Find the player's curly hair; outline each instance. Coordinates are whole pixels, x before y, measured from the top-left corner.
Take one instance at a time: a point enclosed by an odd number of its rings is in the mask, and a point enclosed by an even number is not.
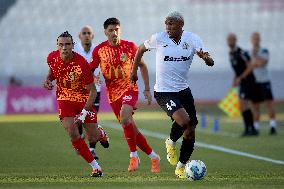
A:
[[[170,12],[166,17],[166,21],[168,19],[174,19],[183,23],[184,23],[184,17],[183,16],[180,12],[176,11],[172,11],[174,12]]]
[[[73,40],[73,38],[71,34],[67,31],[66,31],[62,33],[58,36],[57,41],[58,43],[58,39],[61,37],[70,37],[72,41],[72,43],[74,43]]]
[[[103,25],[105,30],[109,25],[119,25],[120,27],[120,23],[119,19],[112,17],[113,18],[108,18],[104,23]]]

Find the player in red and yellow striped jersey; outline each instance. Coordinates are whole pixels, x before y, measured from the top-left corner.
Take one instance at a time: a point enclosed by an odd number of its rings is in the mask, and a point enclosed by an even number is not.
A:
[[[133,112],[136,108],[136,103],[138,99],[138,87],[131,82],[129,78],[132,68],[132,61],[135,55],[137,48],[137,46],[132,42],[121,40],[120,36],[121,32],[120,27],[120,21],[116,18],[109,18],[104,23],[105,35],[107,36],[108,40],[95,47],[92,56],[93,59],[91,63],[91,67],[93,70],[100,66],[103,75],[105,79],[108,97],[110,104],[118,120],[121,124],[123,128],[124,134],[130,150],[130,163],[128,169],[129,172],[138,170],[139,160],[136,147],[137,146],[151,158],[152,162],[152,172],[160,172],[160,168],[159,164],[160,158],[151,148],[142,134],[137,128],[132,116]],[[140,66],[141,74],[143,78],[145,86],[144,94],[150,104],[152,99],[150,91],[147,66],[141,61]]]
[[[47,62],[49,68],[49,72],[45,81],[44,82],[44,87],[51,91],[54,87],[52,81],[56,79],[56,84],[57,88],[56,93],[59,110],[59,116],[63,126],[66,130],[71,140],[71,142],[74,148],[81,156],[84,159],[92,166],[93,170],[91,176],[94,177],[98,177],[102,176],[102,172],[101,168],[94,158],[84,140],[80,136],[78,128],[78,125],[83,125],[87,135],[89,142],[94,142],[98,139],[97,120],[96,110],[93,104],[93,102],[96,96],[96,90],[92,73],[87,61],[80,55],[72,51],[73,47],[73,37],[66,31],[57,38],[57,46],[58,50],[52,52],[48,55]]]
[[[126,41],[121,39],[119,45],[113,46],[107,41],[100,44],[94,49],[93,54],[93,58],[91,66],[95,68],[100,64],[103,75],[105,79],[106,85],[108,92],[108,96],[110,103],[114,102],[122,96],[126,91],[131,90],[135,92],[139,91],[137,85],[132,84],[128,77],[130,72],[132,68],[132,62],[133,56],[137,50],[137,46],[132,42]]]

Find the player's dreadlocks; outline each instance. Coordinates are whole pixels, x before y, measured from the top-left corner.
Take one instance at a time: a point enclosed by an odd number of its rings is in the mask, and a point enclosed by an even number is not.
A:
[[[62,33],[58,36],[57,41],[58,43],[58,39],[61,37],[70,37],[72,41],[73,44],[73,38],[71,34],[67,31],[66,31]]]

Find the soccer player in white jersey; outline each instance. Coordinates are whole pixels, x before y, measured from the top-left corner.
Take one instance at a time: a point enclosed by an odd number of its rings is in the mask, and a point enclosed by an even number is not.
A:
[[[259,33],[258,32],[254,32],[251,36],[252,49],[250,54],[252,59],[253,74],[255,75],[257,86],[258,84],[259,92],[259,98],[261,98],[261,100],[265,102],[268,112],[270,120],[270,134],[275,136],[276,132],[276,127],[275,114],[273,106],[273,96],[270,79],[268,69],[269,52],[268,49],[261,47],[260,42],[261,42],[261,38]],[[255,105],[254,103],[254,109],[255,117],[254,115],[255,122],[254,124],[256,128],[259,128],[260,112],[260,103],[256,103]]]
[[[80,31],[79,36],[80,42],[76,43],[74,46],[74,51],[81,55],[82,56],[86,59],[89,64],[91,61],[93,49],[95,48],[95,45],[91,42],[94,38],[94,33],[92,27],[88,25],[85,25]],[[94,81],[96,88],[97,92],[97,96],[94,102],[95,107],[97,112],[99,111],[100,97],[101,84],[100,73],[100,68],[98,68],[94,73]],[[100,136],[99,140],[101,144],[104,148],[108,148],[109,146],[109,140],[107,135],[103,129],[102,126],[98,125],[98,130],[100,134]],[[92,142],[94,143],[89,143],[90,150],[95,158],[95,159],[99,159],[95,152],[96,142]],[[81,136],[81,137],[85,138],[84,137],[82,126],[79,127],[79,132]]]
[[[166,141],[167,157],[170,164],[176,166],[175,174],[179,178],[185,178],[184,173],[184,166],[188,161],[194,149],[195,137],[195,129],[198,122],[193,97],[190,90],[187,77],[194,55],[197,54],[209,66],[213,66],[214,62],[205,48],[204,48],[202,40],[196,34],[183,30],[184,22],[183,16],[178,12],[175,11],[169,14],[165,19],[166,31],[165,31],[152,35],[150,39],[141,44],[134,59],[133,68],[130,78],[134,83],[138,80],[137,73],[138,66],[144,53],[149,50],[156,49],[156,83],[154,87],[154,95],[159,105],[173,121],[170,136]],[[181,145],[179,161],[178,160],[175,146],[176,142],[183,135],[183,140]]]

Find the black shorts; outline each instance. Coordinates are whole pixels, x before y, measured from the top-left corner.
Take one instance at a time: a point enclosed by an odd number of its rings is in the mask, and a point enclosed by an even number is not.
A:
[[[194,101],[191,91],[188,87],[185,89],[178,92],[154,92],[154,96],[157,102],[162,109],[166,112],[168,116],[172,117],[173,113],[179,109],[184,108],[188,114],[190,118],[191,125],[197,125],[198,123]]]
[[[97,113],[99,111],[100,99],[100,92],[97,92],[97,94],[96,98],[94,102],[94,106],[95,106]]]
[[[271,100],[275,99],[273,97],[272,91],[271,84],[270,82],[265,82],[263,83],[257,83],[257,90],[260,100],[260,102],[267,101],[267,100]]]
[[[241,83],[239,89],[239,98],[245,100],[249,100],[255,103],[262,101],[262,99],[259,94],[259,88],[255,82],[249,82],[245,83]]]

